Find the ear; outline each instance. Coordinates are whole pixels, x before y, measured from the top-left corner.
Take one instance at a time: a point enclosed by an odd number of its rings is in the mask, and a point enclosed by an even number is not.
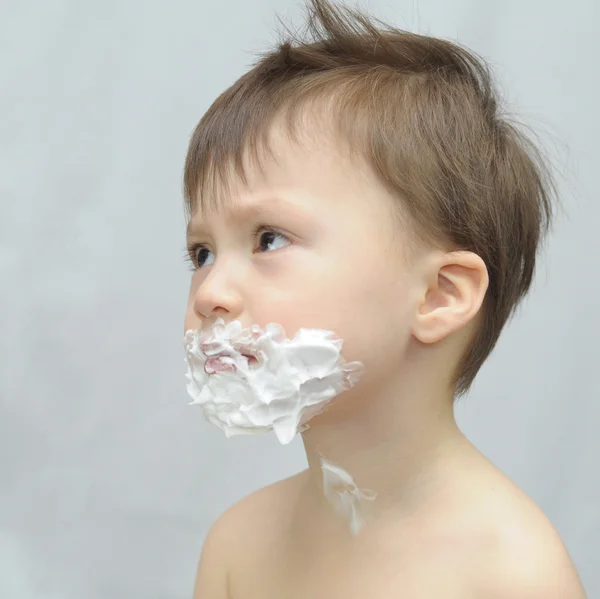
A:
[[[482,305],[489,282],[488,272],[484,262],[476,253],[464,251],[437,254],[430,264],[429,271],[426,275],[426,290],[422,300],[419,304],[417,316],[412,333],[419,341],[429,344],[437,342],[467,325],[478,313]]]

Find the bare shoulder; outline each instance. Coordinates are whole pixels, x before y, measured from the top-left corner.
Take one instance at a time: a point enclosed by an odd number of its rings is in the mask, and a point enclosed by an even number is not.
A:
[[[224,527],[228,529],[235,538],[235,544],[238,549],[237,554],[246,556],[248,551],[254,553],[262,546],[280,535],[285,529],[292,515],[293,509],[301,487],[306,475],[304,471],[273,483],[253,492],[236,503],[220,516]],[[233,550],[232,555],[237,555]]]
[[[586,597],[579,575],[564,543],[553,525],[537,506],[530,506],[526,500],[521,509],[506,520],[506,526],[498,533],[498,541],[493,553],[488,580],[490,591],[494,591],[493,597],[503,597],[535,599],[539,598],[550,599],[556,598],[585,599]]]
[[[587,599],[575,566],[562,539],[554,526],[538,505],[512,481],[495,469],[489,468],[489,478],[483,477],[486,482],[481,488],[481,494],[478,498],[479,508],[471,511],[472,524],[484,531],[485,541],[477,546],[486,548],[479,555],[478,563],[480,567],[476,576],[477,596],[484,596],[493,599],[551,599],[556,598]]]
[[[214,599],[228,599],[231,595],[231,586],[236,567],[240,563],[248,562],[242,557],[262,555],[272,539],[277,538],[278,533],[285,524],[286,514],[292,505],[294,496],[298,491],[304,472],[302,472],[271,484],[252,493],[240,500],[224,511],[211,527],[204,542],[197,573],[194,594],[195,599],[210,597]]]

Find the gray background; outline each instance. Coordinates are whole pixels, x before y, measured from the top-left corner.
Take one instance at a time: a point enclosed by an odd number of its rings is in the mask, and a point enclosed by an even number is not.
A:
[[[275,10],[288,22],[299,24],[301,6],[292,0],[156,1],[4,1],[0,8],[0,502],[0,598],[190,598],[201,544],[211,523],[228,506],[253,490],[306,466],[300,438],[282,448],[272,436],[228,439],[205,422],[199,408],[189,406],[185,387],[182,339],[189,275],[183,261],[184,227],[180,177],[189,134],[212,100],[248,68],[254,55],[274,39]],[[476,444],[541,506],[562,535],[591,597],[600,597],[600,472],[598,348],[599,205],[596,188],[599,160],[598,3],[593,0],[420,1],[417,12],[411,0],[363,1],[377,16],[414,31],[458,40],[485,56],[495,69],[509,107],[542,133],[561,173],[560,187],[568,213],[551,238],[532,294],[480,374],[470,397],[456,409],[461,427]]]

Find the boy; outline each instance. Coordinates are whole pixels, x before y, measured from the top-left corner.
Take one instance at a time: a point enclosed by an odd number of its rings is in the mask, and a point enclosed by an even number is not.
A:
[[[187,247],[194,266],[184,330],[216,330],[217,323],[239,321],[245,326],[281,323],[290,339],[302,328],[332,331],[342,339],[344,357],[364,365],[363,375],[300,428],[309,469],[250,495],[226,511],[211,528],[204,544],[196,582],[195,599],[479,598],[582,598],[586,597],[564,544],[542,511],[463,436],[454,419],[453,402],[466,393],[512,312],[531,285],[538,247],[552,217],[552,181],[539,151],[498,113],[489,71],[474,55],[450,42],[391,29],[377,29],[364,14],[337,9],[324,0],[311,0],[313,43],[283,43],[216,100],[199,124],[191,140],[183,178],[190,222]],[[367,499],[362,526],[350,526],[331,501],[336,496]],[[212,418],[224,425],[226,412],[213,405]],[[338,482],[328,489],[327,475],[337,472]]]

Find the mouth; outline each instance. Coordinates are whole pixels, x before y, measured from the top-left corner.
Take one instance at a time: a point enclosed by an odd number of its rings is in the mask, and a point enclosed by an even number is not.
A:
[[[222,353],[217,355],[208,357],[204,365],[204,369],[207,374],[213,374],[219,372],[223,373],[226,372],[236,372],[237,368],[235,364],[232,364],[222,358],[232,357],[227,353]],[[257,357],[251,354],[245,353],[241,353],[241,355],[247,358],[249,366],[256,365],[259,361]]]
[[[259,362],[259,358],[251,345],[247,344],[243,344],[239,343],[240,344],[234,344],[233,346],[235,350],[248,359],[249,365],[254,365]]]
[[[249,363],[250,364],[257,363],[258,361],[257,357],[253,356],[255,355],[247,354],[240,354],[243,356],[247,358]]]

